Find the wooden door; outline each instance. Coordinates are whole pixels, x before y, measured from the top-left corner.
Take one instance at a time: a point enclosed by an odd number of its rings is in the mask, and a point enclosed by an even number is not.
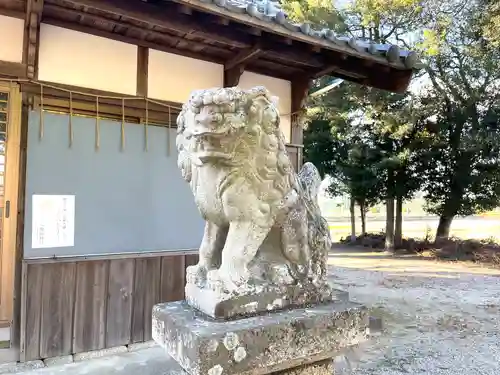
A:
[[[11,325],[13,317],[14,295],[14,282],[16,263],[16,247],[18,212],[19,179],[20,157],[21,127],[21,97],[18,84],[0,82],[0,221],[0,326],[7,327]]]

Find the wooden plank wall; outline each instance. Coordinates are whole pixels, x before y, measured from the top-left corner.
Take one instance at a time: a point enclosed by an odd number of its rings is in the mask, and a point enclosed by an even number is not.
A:
[[[21,360],[25,361],[73,354],[151,340],[151,311],[155,303],[184,299],[185,267],[197,263],[198,255],[168,255],[159,257],[137,258],[25,264],[25,296],[23,301],[25,317],[21,323]]]

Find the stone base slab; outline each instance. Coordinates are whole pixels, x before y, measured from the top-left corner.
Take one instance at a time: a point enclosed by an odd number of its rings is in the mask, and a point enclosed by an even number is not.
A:
[[[289,285],[278,288],[268,288],[256,293],[235,296],[220,294],[208,288],[199,288],[197,285],[188,283],[185,288],[186,301],[191,306],[213,318],[225,320],[251,316],[264,312],[270,312],[290,308],[329,302],[347,300],[348,298],[348,292],[333,289],[327,284],[320,288],[315,287],[311,284],[307,285]]]
[[[180,365],[189,375],[229,375],[233,374],[258,375],[275,373],[334,358],[347,348],[366,340],[369,319],[368,310],[362,305],[347,301],[335,302],[271,313],[230,321],[215,321],[198,312],[183,301],[155,305],[153,309],[153,337]]]

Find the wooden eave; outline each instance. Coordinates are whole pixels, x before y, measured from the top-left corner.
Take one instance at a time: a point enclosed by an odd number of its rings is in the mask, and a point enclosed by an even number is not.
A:
[[[41,22],[158,50],[222,64],[229,82],[237,83],[239,75],[244,70],[288,80],[312,79],[325,75],[330,75],[366,85],[397,92],[404,91],[410,82],[414,68],[408,65],[409,55],[400,55],[399,48],[390,48],[381,53],[355,41],[332,37],[331,33],[324,37],[312,36],[312,31],[300,31],[279,15],[272,20],[255,13],[251,15],[224,5],[226,1],[218,1],[219,6],[209,1],[189,0],[151,0],[147,2],[139,0],[37,0],[42,3]],[[22,16],[28,2],[21,0],[0,0],[0,13]]]

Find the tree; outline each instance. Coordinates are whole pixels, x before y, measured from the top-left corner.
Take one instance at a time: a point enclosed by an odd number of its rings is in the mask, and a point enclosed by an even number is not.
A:
[[[429,211],[441,216],[435,238],[448,237],[453,217],[473,214],[496,207],[500,201],[500,162],[498,158],[500,139],[500,126],[498,114],[500,102],[500,52],[485,45],[483,35],[477,33],[477,4],[466,4],[453,19],[452,26],[443,33],[443,42],[438,53],[430,58],[426,70],[432,87],[422,99],[425,103],[430,114],[434,116],[434,141],[422,161],[427,177],[424,182]]]
[[[424,180],[425,197],[428,205],[428,211],[441,216],[435,238],[448,237],[452,221],[455,216],[465,216],[496,208],[500,201],[500,161],[498,157],[500,150],[500,108],[489,108],[478,120],[477,124],[473,125],[473,118],[462,108],[453,103],[450,107],[442,107],[434,124],[437,129],[434,140],[426,154],[421,158],[422,168],[426,176]]]
[[[385,191],[386,215],[386,248],[392,251],[394,244],[399,245],[402,239],[402,204],[404,199],[411,198],[418,186],[414,169],[411,173],[408,164],[409,156],[408,147],[414,133],[411,126],[408,126],[409,116],[407,112],[408,101],[407,95],[395,94],[373,89],[367,89],[357,85],[350,84],[343,87],[347,89],[340,93],[336,91],[323,98],[323,113],[328,113],[332,107],[336,109],[337,113],[342,112],[345,117],[350,116],[352,121],[366,122],[366,135],[370,140],[373,153],[377,153],[380,159],[376,167],[378,180],[384,179],[383,184],[384,188],[379,190],[377,199],[381,199],[381,193]],[[416,0],[396,0],[381,2],[377,0],[357,0],[341,15],[344,20],[346,28],[351,35],[378,43],[385,43],[396,36],[401,34],[401,30],[408,30],[415,17],[419,16],[422,11]],[[394,221],[394,200],[396,204],[396,229]],[[344,101],[343,105],[339,103],[339,99]],[[362,167],[363,175],[367,173]]]
[[[344,192],[348,192],[353,200],[359,206],[362,228],[362,234],[366,234],[366,214],[369,209],[380,201],[381,193],[381,180],[377,174],[375,156],[372,149],[356,140],[351,140],[352,143],[345,145],[348,149],[347,158],[337,163],[339,170],[340,187],[345,187]],[[342,190],[331,184],[330,189],[335,189]]]
[[[425,164],[427,169],[422,170],[422,186],[426,191],[429,210],[441,216],[436,237],[448,236],[451,223],[455,216],[475,213],[498,205],[499,201],[496,185],[499,172],[497,163],[498,125],[497,108],[499,100],[499,49],[492,46],[498,33],[487,33],[486,27],[498,27],[495,20],[498,2],[485,1],[492,11],[488,16],[481,16],[481,1],[451,0],[444,1],[426,0],[419,3],[413,20],[408,24],[399,21],[399,17],[405,20],[407,14],[398,1],[359,0],[354,2],[353,8],[361,14],[364,23],[380,24],[383,30],[401,45],[409,49],[420,50],[426,60],[423,81],[427,83],[419,92],[420,100],[424,105],[419,107],[427,116],[418,116],[424,119],[435,118],[433,142],[425,142],[429,148],[426,152],[411,151],[417,156],[416,161]]]
[[[359,206],[362,225],[362,233],[366,233],[366,211],[380,200],[380,180],[374,167],[375,163],[374,156],[369,147],[365,144],[359,131],[352,131],[351,124],[339,116],[328,119],[313,119],[309,124],[304,133],[304,156],[306,160],[314,163],[323,177],[330,176],[332,181],[327,190],[330,195],[348,194],[351,198],[351,220],[354,221],[353,204],[355,203]],[[355,234],[355,225],[351,221],[352,230]]]
[[[330,0],[317,0],[313,2],[310,2],[306,0],[282,0],[281,3],[283,9],[291,20],[298,22],[307,22],[319,28],[327,28],[342,33],[347,31],[344,15],[334,6],[334,2]]]
[[[415,156],[426,136],[425,130],[417,121],[417,111],[413,105],[413,99],[411,94],[384,94],[382,101],[374,101],[369,115],[372,120],[372,138],[376,138],[374,142],[379,147],[382,157],[378,167],[380,175],[385,176],[386,184],[386,249],[390,250],[401,245],[402,241],[402,210],[404,201],[413,197],[420,187],[421,176],[415,165],[416,160]],[[394,216],[394,208],[396,208],[396,212]]]
[[[384,179],[384,197],[388,208],[387,223],[387,247],[392,249],[393,207],[396,200],[396,243],[401,238],[402,206],[404,200],[411,197],[417,187],[424,188],[429,210],[441,216],[437,236],[447,236],[454,216],[475,213],[497,205],[500,197],[497,191],[498,174],[498,106],[500,102],[500,48],[494,48],[499,33],[487,30],[497,30],[498,3],[490,0],[388,0],[356,0],[344,11],[335,10],[329,3],[320,3],[321,10],[333,9],[330,15],[326,15],[327,25],[341,18],[344,27],[351,35],[375,41],[396,43],[408,49],[420,51],[426,64],[417,80],[420,86],[412,99],[348,84],[321,98],[315,105],[315,114],[327,118],[340,115],[347,123],[364,123],[365,141],[369,141],[372,156],[377,154],[377,176]],[[317,4],[304,1],[294,1],[295,10],[304,21],[318,16]],[[491,12],[485,16],[481,11],[481,4],[486,4]]]
[[[480,6],[485,10],[478,14],[479,18],[480,27],[480,31],[488,42],[492,44],[492,48],[500,48],[500,3],[496,0],[484,0],[479,2]]]

